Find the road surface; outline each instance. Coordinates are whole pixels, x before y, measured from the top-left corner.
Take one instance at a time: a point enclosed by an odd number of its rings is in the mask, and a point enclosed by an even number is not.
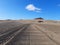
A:
[[[0,32],[1,32],[3,33],[0,33],[0,40],[0,45],[60,45],[60,41],[57,39],[55,39],[59,37],[59,36],[55,38],[52,37],[58,35],[56,34],[51,31],[46,31],[46,29],[36,24],[26,24],[14,23],[16,24],[12,23],[14,24],[13,26],[11,21],[10,23],[12,24],[7,23],[9,24],[8,29],[9,30],[5,29],[7,27],[5,27],[3,32],[1,29],[1,27],[0,29],[1,31]],[[5,23],[3,26],[6,25],[7,26]],[[12,25],[13,27],[14,28],[11,27]],[[2,26],[2,25],[1,24],[1,26]],[[10,26],[10,27],[9,28],[9,26]],[[52,35],[54,36],[51,36]]]

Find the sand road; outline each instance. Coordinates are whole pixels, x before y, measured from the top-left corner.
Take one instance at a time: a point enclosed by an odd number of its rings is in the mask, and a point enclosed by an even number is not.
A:
[[[60,45],[59,42],[52,37],[51,37],[49,33],[48,35],[49,32],[45,30],[44,31],[42,27],[39,28],[39,26],[35,24],[23,24],[21,25],[20,25],[16,27],[10,31],[10,30],[5,33],[0,34],[0,45]],[[52,34],[54,34],[53,32]]]

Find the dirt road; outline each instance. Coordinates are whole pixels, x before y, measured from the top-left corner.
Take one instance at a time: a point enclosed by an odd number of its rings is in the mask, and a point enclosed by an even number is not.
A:
[[[52,35],[51,37],[51,34],[55,36],[55,33],[52,33],[52,31],[46,31],[45,28],[39,27],[38,25],[34,24],[23,24],[19,25],[15,27],[14,27],[11,31],[9,27],[9,30],[5,32],[0,34],[0,45],[60,45],[59,40],[55,38],[54,39]]]

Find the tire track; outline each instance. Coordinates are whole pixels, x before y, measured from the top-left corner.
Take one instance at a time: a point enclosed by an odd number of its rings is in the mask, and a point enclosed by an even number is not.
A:
[[[17,35],[10,41],[11,42],[5,45],[30,45],[30,41],[29,43],[30,39],[30,33],[28,32],[30,29],[30,24],[25,27],[27,28],[25,28]]]
[[[50,31],[46,30],[44,29],[46,28],[40,27],[39,26],[35,24],[34,27],[35,25],[35,29],[36,28],[43,33],[51,40],[58,45],[60,45],[60,40],[57,40],[57,38],[53,38],[53,36],[56,36],[56,34]],[[59,36],[58,35],[58,37],[59,37]]]
[[[16,22],[7,22],[5,23],[1,23],[0,26],[0,35],[4,33],[9,32],[9,29],[11,32],[12,28],[15,28],[21,25],[22,25],[22,23]]]
[[[10,32],[8,32],[6,33],[1,35],[0,38],[0,45],[6,45],[7,44],[18,34],[30,24],[26,24],[24,25],[20,27],[20,26],[14,29],[17,29]]]

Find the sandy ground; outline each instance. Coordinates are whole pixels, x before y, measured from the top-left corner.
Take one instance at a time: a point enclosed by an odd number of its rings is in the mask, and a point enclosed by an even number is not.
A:
[[[31,20],[26,22],[26,21],[10,21],[8,22],[7,21],[2,23],[0,23],[0,45],[60,45],[60,24],[58,23],[58,24],[56,23],[53,24],[53,23],[45,23],[46,22],[38,23],[38,22],[32,21]],[[58,24],[59,24],[59,25]]]

